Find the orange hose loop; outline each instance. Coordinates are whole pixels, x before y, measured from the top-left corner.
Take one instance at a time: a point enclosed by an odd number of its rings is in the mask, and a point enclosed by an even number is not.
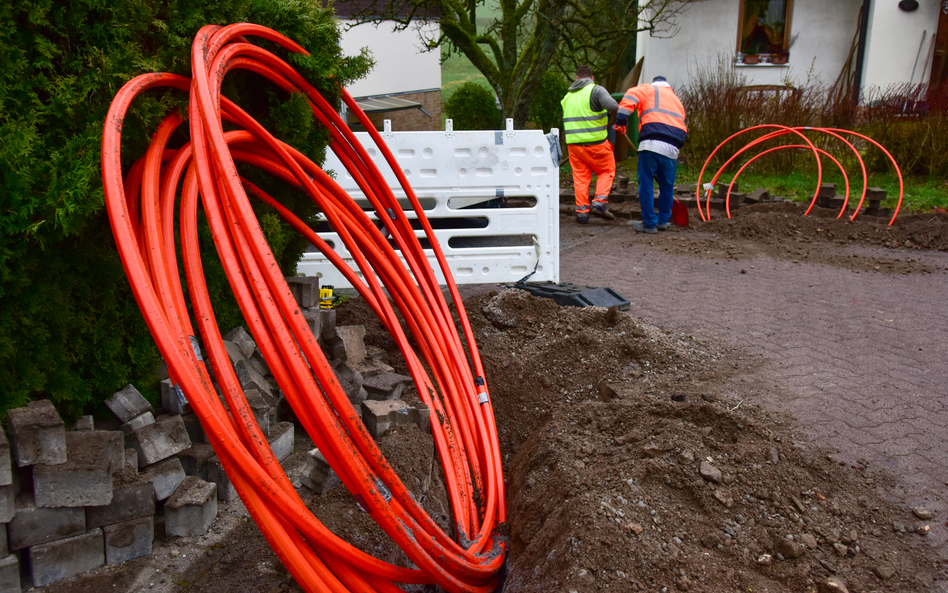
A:
[[[192,79],[161,73],[138,76],[117,92],[103,130],[102,162],[106,204],[118,250],[136,299],[172,377],[188,397],[228,475],[265,538],[306,591],[400,591],[396,583],[437,584],[451,592],[487,592],[493,590],[507,547],[497,528],[506,517],[502,469],[496,427],[490,402],[481,405],[476,395],[487,389],[473,380],[485,375],[469,323],[444,256],[420,204],[381,138],[369,123],[370,135],[397,176],[433,249],[468,340],[465,350],[434,270],[397,198],[370,157],[330,104],[304,79],[277,56],[247,42],[245,36],[263,37],[290,52],[307,53],[298,44],[265,27],[245,23],[201,28],[192,47]],[[446,535],[418,504],[385,459],[359,419],[304,320],[264,239],[247,193],[271,208],[322,251],[346,276],[386,326],[401,349],[420,394],[431,411],[433,433],[461,543]],[[419,568],[410,570],[375,559],[328,531],[301,502],[256,423],[225,351],[205,282],[197,236],[199,204],[203,208],[216,252],[249,328],[280,387],[306,431],[368,513]],[[396,244],[394,249],[366,213],[323,171],[302,154],[280,142],[219,91],[222,78],[232,68],[250,69],[288,92],[301,92],[309,98],[314,116],[331,133],[331,146],[362,190]],[[167,148],[169,137],[184,121],[179,113],[164,119],[146,153],[123,179],[120,154],[122,121],[136,96],[156,86],[173,88],[190,93],[188,123],[192,142],[174,150]],[[308,226],[276,200],[240,177],[236,162],[255,167],[301,189],[317,204],[357,262],[359,273],[351,270]],[[191,346],[195,325],[207,352],[207,362],[198,359]],[[343,100],[363,123],[369,121],[343,89]],[[216,392],[205,364],[212,366],[224,403]],[[189,300],[180,281],[179,260],[185,271]],[[239,129],[224,133],[222,121]],[[175,235],[180,233],[180,254],[175,250]],[[411,348],[406,328],[418,346]],[[180,211],[175,219],[180,184]]]

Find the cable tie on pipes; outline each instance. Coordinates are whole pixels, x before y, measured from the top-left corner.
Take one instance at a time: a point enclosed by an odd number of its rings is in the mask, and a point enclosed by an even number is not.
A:
[[[377,476],[375,483],[376,487],[384,498],[385,502],[389,502],[391,500],[392,496],[391,492],[381,480]]]
[[[486,392],[482,392],[478,394],[478,400],[480,404],[484,404],[489,402],[489,398]]]
[[[485,385],[485,381],[483,377],[481,376],[476,376],[474,379],[474,384],[477,386],[483,386]]]
[[[386,208],[386,211],[390,218],[390,219],[394,220],[396,219],[396,215],[393,209],[391,208]]]

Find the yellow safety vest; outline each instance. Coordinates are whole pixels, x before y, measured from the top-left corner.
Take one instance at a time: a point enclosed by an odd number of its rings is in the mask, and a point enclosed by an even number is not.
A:
[[[561,100],[564,116],[564,131],[566,144],[583,143],[592,143],[606,140],[608,136],[608,114],[607,110],[593,111],[590,106],[590,100],[595,84],[589,84],[577,91],[569,93]]]

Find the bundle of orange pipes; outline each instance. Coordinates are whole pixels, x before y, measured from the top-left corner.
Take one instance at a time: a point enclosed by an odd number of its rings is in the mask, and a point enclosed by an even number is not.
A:
[[[180,386],[199,418],[231,481],[262,533],[305,591],[401,591],[397,583],[436,584],[451,592],[492,592],[507,549],[498,527],[505,521],[505,494],[496,428],[483,368],[461,299],[428,220],[396,162],[368,119],[344,90],[342,99],[368,131],[397,177],[436,256],[460,318],[468,346],[465,351],[434,271],[404,211],[366,152],[335,111],[308,82],[276,55],[246,41],[247,36],[264,38],[289,51],[306,54],[305,50],[277,32],[251,23],[201,28],[192,46],[192,79],[160,72],[135,77],[118,92],[109,111],[103,133],[102,164],[106,203],[117,246],[134,294],[174,382]],[[441,461],[458,534],[454,541],[426,514],[386,461],[342,389],[297,306],[256,220],[248,194],[266,203],[331,259],[370,305],[400,347],[419,392],[432,414],[432,433]],[[251,334],[302,426],[361,506],[402,549],[416,568],[397,567],[360,551],[324,527],[305,506],[270,449],[251,412],[226,353],[204,280],[198,240],[197,226],[199,206],[211,229],[214,245]],[[276,139],[242,109],[219,93],[223,77],[234,68],[255,71],[282,89],[307,95],[315,117],[332,135],[331,147],[360,187],[395,244],[394,249],[374,222],[326,173],[304,155]],[[181,113],[164,118],[147,151],[123,177],[120,154],[122,123],[129,106],[139,94],[159,86],[189,93],[189,143],[175,150],[168,147],[170,135],[184,122]],[[358,264],[359,272],[353,271],[305,223],[271,197],[239,176],[236,162],[260,169],[304,191],[315,201]],[[191,348],[191,336],[199,336],[227,407],[223,405],[202,362]],[[187,310],[178,263],[183,265],[192,311]],[[179,252],[175,244],[176,229],[181,241]]]

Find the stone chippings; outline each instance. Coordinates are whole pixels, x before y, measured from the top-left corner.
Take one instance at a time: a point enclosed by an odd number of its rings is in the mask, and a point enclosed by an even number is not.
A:
[[[41,463],[51,465],[65,463],[67,458],[64,422],[49,400],[40,400],[29,403],[26,407],[8,410],[8,424],[12,446],[13,457],[19,467]]]

